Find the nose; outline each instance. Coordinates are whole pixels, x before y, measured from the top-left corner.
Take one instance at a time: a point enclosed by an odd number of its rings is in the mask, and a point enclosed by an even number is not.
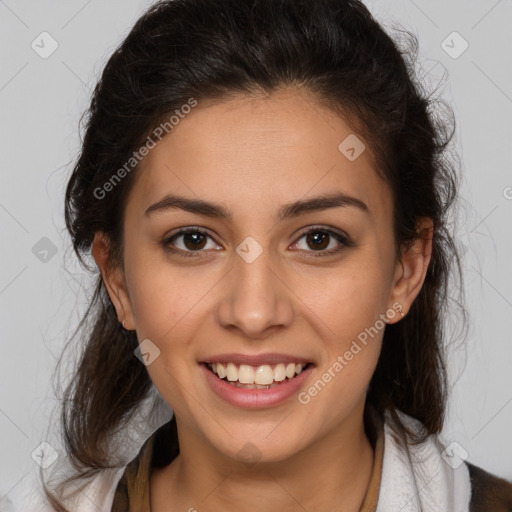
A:
[[[223,328],[239,332],[245,339],[264,339],[278,329],[290,326],[293,320],[294,313],[293,302],[293,294],[286,284],[284,275],[280,275],[279,266],[272,262],[268,251],[263,251],[260,256],[250,263],[237,255],[235,256],[232,271],[228,273],[224,291],[217,310],[219,323]]]

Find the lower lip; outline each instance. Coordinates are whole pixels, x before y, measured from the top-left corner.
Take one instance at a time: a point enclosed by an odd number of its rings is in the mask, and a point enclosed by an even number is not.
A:
[[[246,408],[265,408],[279,404],[298,392],[300,388],[313,370],[313,365],[309,366],[298,375],[291,379],[287,379],[280,384],[272,388],[266,389],[247,389],[234,386],[219,378],[202,362],[200,366],[212,390],[223,399],[229,403],[236,406]]]

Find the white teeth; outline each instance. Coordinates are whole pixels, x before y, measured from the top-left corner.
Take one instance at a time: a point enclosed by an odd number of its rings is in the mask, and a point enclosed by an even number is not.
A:
[[[238,370],[236,366],[232,363],[228,363],[227,365],[226,374],[227,380],[233,382],[238,380]]]
[[[224,367],[221,363],[217,363],[216,368],[214,371],[221,379],[225,377],[226,377],[226,371]]]
[[[254,373],[255,373],[252,367],[247,365],[240,365],[238,372],[238,381],[243,384],[254,384]]]
[[[259,389],[265,388],[269,386],[273,387],[276,383],[284,381],[286,378],[291,379],[302,372],[306,365],[299,363],[280,363],[273,367],[267,364],[254,367],[244,364],[238,366],[230,362],[226,364],[212,363],[210,366],[213,372],[217,374],[219,378],[224,379],[238,386],[240,384]]]
[[[288,364],[287,365],[285,371],[287,377],[289,378],[293,378],[295,374],[295,365],[294,363],[290,363]]]
[[[285,366],[283,363],[279,363],[274,369],[273,376],[273,380],[277,382],[282,381],[286,378],[286,375]]]
[[[262,385],[268,385],[272,384],[273,380],[273,373],[272,368],[268,365],[263,365],[258,367],[254,375],[254,383]]]

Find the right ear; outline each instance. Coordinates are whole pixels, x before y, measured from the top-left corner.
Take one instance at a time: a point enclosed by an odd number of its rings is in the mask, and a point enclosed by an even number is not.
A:
[[[118,319],[120,323],[124,323],[124,327],[128,330],[134,330],[135,326],[132,312],[131,303],[127,289],[124,273],[120,264],[113,265],[112,262],[109,238],[102,232],[96,232],[92,245],[92,254],[101,273],[104,284],[111,300],[116,310]]]

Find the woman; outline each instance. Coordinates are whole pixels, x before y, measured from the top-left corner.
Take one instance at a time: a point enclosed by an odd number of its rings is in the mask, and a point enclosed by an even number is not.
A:
[[[87,339],[75,376],[66,392],[62,417],[64,437],[73,471],[56,487],[48,480],[45,492],[54,510],[150,511],[237,510],[452,511],[509,510],[512,505],[512,485],[464,461],[460,451],[442,446],[437,437],[443,427],[446,399],[443,322],[450,270],[459,271],[458,257],[446,219],[456,195],[457,177],[445,154],[451,135],[413,75],[416,41],[411,35],[409,53],[401,51],[358,0],[175,0],[158,2],[144,14],[109,61],[94,92],[81,154],[67,187],[66,223],[79,259],[91,253],[100,272],[90,308],[82,324]]]

